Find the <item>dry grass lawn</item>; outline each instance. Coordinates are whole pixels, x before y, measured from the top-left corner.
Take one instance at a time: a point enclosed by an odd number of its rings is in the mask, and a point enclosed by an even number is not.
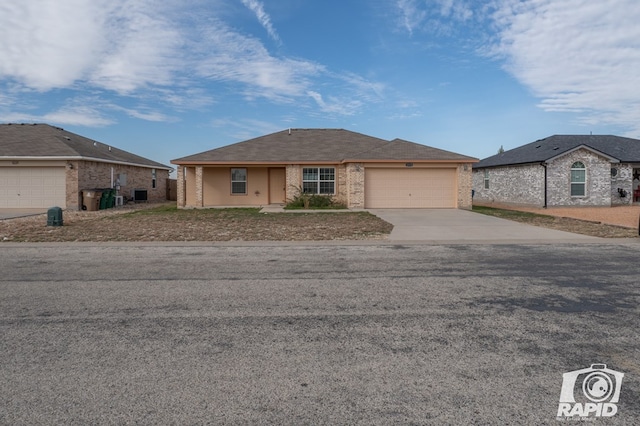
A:
[[[259,209],[252,208],[179,210],[172,204],[154,205],[140,204],[95,212],[79,211],[64,211],[63,216],[64,227],[46,227],[46,215],[41,215],[0,221],[0,241],[26,242],[135,241],[258,241],[265,240],[282,241],[383,239],[391,232],[392,225],[367,212],[280,213],[268,214],[259,213]]]

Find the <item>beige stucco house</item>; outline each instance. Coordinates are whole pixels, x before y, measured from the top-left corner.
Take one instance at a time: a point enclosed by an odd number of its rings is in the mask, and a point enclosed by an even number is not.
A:
[[[0,129],[0,208],[47,208],[55,206],[65,209],[82,209],[83,189],[106,188],[116,188],[117,195],[129,198],[146,196],[148,201],[166,200],[167,188],[167,181],[172,168],[103,143],[98,142],[47,124],[1,124]]]
[[[301,189],[307,193],[331,195],[352,209],[369,208],[471,208],[472,165],[478,159],[399,139],[389,141],[342,129],[290,129],[174,160],[178,175],[177,202],[179,208],[200,208],[222,206],[259,206],[284,203],[294,197]]]

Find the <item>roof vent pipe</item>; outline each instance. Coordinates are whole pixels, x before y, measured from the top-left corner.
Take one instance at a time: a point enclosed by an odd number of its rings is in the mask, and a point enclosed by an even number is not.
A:
[[[291,128],[289,128],[288,133],[290,136],[291,134]]]

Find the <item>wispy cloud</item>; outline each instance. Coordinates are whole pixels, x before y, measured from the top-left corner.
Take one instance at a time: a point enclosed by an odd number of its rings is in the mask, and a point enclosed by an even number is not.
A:
[[[353,115],[362,105],[361,101],[352,99],[338,98],[334,96],[330,96],[325,100],[320,93],[313,91],[309,91],[308,96],[312,98],[323,113],[341,115]]]
[[[0,63],[0,77],[11,78],[28,87],[43,91],[55,88],[68,88],[82,82],[121,93],[130,92],[144,85],[168,83],[172,73],[178,63],[174,55],[180,41],[180,35],[163,16],[165,10],[150,0],[97,0],[93,1],[79,0],[58,1],[54,0],[26,0],[19,2],[4,2],[0,7],[0,55],[3,59]]]
[[[265,12],[263,3],[257,0],[242,0],[242,3],[253,12],[254,12],[257,18],[260,23],[265,29],[271,38],[276,42],[280,43],[281,41],[278,35],[271,22],[270,16]]]
[[[242,92],[251,97],[263,97],[278,101],[284,101],[289,97],[301,96],[311,84],[311,78],[325,72],[324,66],[313,62],[300,59],[280,58],[271,55],[259,40],[238,33],[232,30],[224,23],[217,21],[199,35],[199,41],[193,45],[191,49],[200,51],[200,57],[194,67],[199,76],[210,79],[243,84]]]
[[[468,0],[432,0],[428,1],[414,0],[396,0],[396,6],[400,16],[399,20],[401,27],[411,35],[416,31],[438,33],[447,33],[460,22],[465,22],[469,20],[474,16],[474,12]]]
[[[505,69],[541,99],[540,107],[548,111],[579,112],[586,122],[594,124],[614,124],[627,126],[640,133],[640,60],[640,9],[635,0],[618,0],[614,3],[583,0],[538,0],[532,1],[500,0],[494,18],[498,31],[498,41],[493,47],[493,53],[505,61]]]
[[[230,93],[239,94],[247,99],[285,104],[310,102],[309,91],[321,92],[320,86],[333,82],[348,91],[357,101],[349,101],[344,109],[332,105],[327,94],[324,106],[338,113],[351,114],[360,104],[381,96],[384,86],[353,74],[332,72],[322,64],[304,58],[283,56],[272,53],[259,38],[243,33],[226,21],[228,11],[224,0],[193,0],[187,4],[180,0],[87,0],[24,0],[0,4],[0,84],[13,90],[0,98],[0,113],[6,116],[21,112],[27,118],[33,113],[17,101],[23,97],[36,102],[39,95],[64,91],[64,97],[82,100],[82,94],[91,93],[103,99],[112,98],[112,103],[88,103],[42,113],[35,118],[59,120],[59,124],[82,123],[89,125],[105,125],[114,121],[118,112],[144,120],[171,120],[178,113],[212,105]],[[273,40],[280,40],[260,0],[243,0],[244,5],[254,13]],[[140,107],[135,109],[128,108],[133,98]],[[121,102],[121,108],[112,108],[116,102]]]
[[[282,127],[266,121],[251,119],[245,119],[241,120],[226,118],[221,118],[213,120],[212,125],[214,127],[224,129],[227,134],[235,140],[233,141],[244,140],[261,135],[273,133],[282,129]]]

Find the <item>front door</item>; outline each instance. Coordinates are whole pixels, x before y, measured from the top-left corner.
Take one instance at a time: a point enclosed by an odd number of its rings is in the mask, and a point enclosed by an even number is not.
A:
[[[285,168],[269,168],[269,204],[282,204],[286,202],[286,173]]]

